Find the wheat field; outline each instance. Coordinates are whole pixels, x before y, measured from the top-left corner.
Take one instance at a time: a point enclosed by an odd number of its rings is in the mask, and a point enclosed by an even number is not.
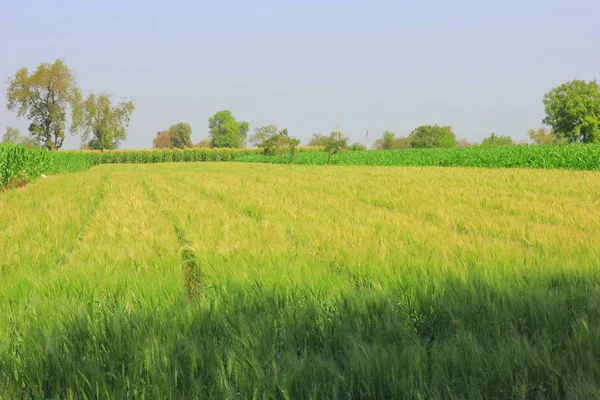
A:
[[[83,399],[326,398],[598,398],[600,394],[600,174],[596,172],[550,170],[411,167],[310,166],[204,162],[136,165],[101,165],[84,172],[59,174],[0,194],[0,399],[27,398]]]

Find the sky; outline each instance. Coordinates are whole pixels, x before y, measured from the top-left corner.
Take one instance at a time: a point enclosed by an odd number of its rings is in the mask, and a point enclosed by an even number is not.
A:
[[[208,118],[219,110],[230,109],[238,120],[248,121],[251,129],[272,123],[306,143],[314,133],[326,134],[338,128],[353,141],[364,142],[367,129],[371,143],[388,129],[403,137],[420,125],[450,125],[458,137],[478,142],[493,132],[519,140],[526,139],[528,129],[540,127],[544,118],[543,95],[555,86],[573,79],[593,80],[600,78],[600,0],[409,1],[264,0],[244,1],[196,1],[112,0],[94,1],[0,0],[0,129],[2,135],[7,126],[15,126],[25,133],[29,124],[5,108],[6,81],[23,65],[33,71],[39,63],[63,59],[71,68],[84,95],[90,91],[111,93],[117,102],[121,97],[133,98],[136,107],[122,148],[148,148],[157,132],[179,122],[191,123],[194,143],[208,137]],[[64,148],[79,148],[80,138],[68,136]]]

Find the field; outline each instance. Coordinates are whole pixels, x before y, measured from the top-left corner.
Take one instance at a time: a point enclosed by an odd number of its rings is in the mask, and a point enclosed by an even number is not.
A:
[[[29,149],[11,144],[0,143],[0,189],[7,184],[14,186],[37,178],[42,174],[49,175],[54,173],[82,171],[95,165],[106,164],[123,164],[213,161],[227,161],[284,164],[313,165],[333,164],[338,165],[403,166],[443,166],[466,167],[600,170],[600,144],[538,145],[498,146],[478,146],[467,148],[448,148],[414,149],[379,151],[345,151],[333,154],[331,159],[321,147],[298,147],[293,157],[288,153],[276,155],[264,155],[262,149],[254,148],[232,149],[200,148],[137,150],[85,151],[57,151],[49,152],[39,149]]]
[[[599,398],[600,387],[600,173],[591,171],[420,167],[311,166],[205,162],[96,166],[83,172],[57,174],[0,195],[0,399],[29,398],[131,398],[140,399],[195,398],[354,399],[365,398]]]

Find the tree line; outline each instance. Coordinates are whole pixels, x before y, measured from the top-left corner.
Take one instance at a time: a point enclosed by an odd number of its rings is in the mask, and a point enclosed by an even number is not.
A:
[[[30,122],[27,135],[22,135],[17,128],[8,127],[2,141],[18,143],[31,147],[40,147],[50,150],[59,150],[62,146],[69,121],[69,133],[81,135],[81,148],[102,150],[115,149],[127,138],[127,129],[135,107],[132,99],[124,99],[114,104],[111,94],[103,92],[97,94],[92,92],[84,99],[72,72],[62,60],[57,60],[52,63],[40,63],[32,73],[25,67],[21,68],[7,82],[6,106],[8,110],[16,112],[18,117],[25,118]],[[594,81],[573,80],[557,87],[545,94],[543,100],[546,116],[541,122],[546,126],[528,131],[529,139],[535,144],[572,143],[589,143],[600,142],[600,86]],[[273,125],[257,127],[249,139],[249,122],[237,121],[230,110],[220,110],[208,119],[209,137],[194,145],[191,139],[192,129],[190,124],[181,122],[157,133],[153,141],[153,148],[211,147],[222,148],[245,148],[249,143],[263,149],[266,154],[288,153],[292,155],[300,141],[290,136],[287,129],[280,130]],[[394,132],[387,131],[371,145],[373,149],[440,148],[456,147],[510,145],[515,144],[512,138],[492,133],[478,145],[463,139],[458,140],[451,127],[443,125],[422,125],[404,137],[396,137]],[[367,150],[361,143],[348,144],[348,138],[336,131],[326,135],[315,134],[310,139],[307,145],[323,147],[331,155],[348,148],[352,150]]]

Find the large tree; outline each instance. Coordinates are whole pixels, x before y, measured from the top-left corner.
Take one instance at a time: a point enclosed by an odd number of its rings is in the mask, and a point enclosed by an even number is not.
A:
[[[590,143],[600,141],[600,86],[594,81],[587,82],[580,80],[574,80],[554,88],[543,97],[546,115],[543,122],[551,127],[556,138],[564,138],[571,142]]]
[[[443,148],[456,147],[456,137],[449,126],[427,125],[416,128],[409,136],[411,148],[437,148],[439,147]]]
[[[168,130],[162,130],[164,131],[157,132],[156,136],[153,140],[153,148],[161,149],[166,148],[171,148],[173,147],[171,143],[170,135]]]
[[[275,125],[271,124],[265,126],[254,128],[254,134],[250,137],[249,142],[255,146],[261,147],[261,144],[273,137],[278,136],[278,129]]]
[[[57,60],[53,63],[41,63],[34,72],[30,74],[27,68],[23,67],[17,71],[14,77],[8,80],[7,99],[7,110],[17,112],[18,117],[25,117],[30,121],[29,132],[43,147],[52,150],[58,149],[62,146],[65,136],[65,129],[69,108],[76,109],[80,103],[81,95],[72,72],[62,60]]]
[[[211,147],[224,148],[238,148],[245,145],[247,133],[249,128],[248,122],[243,121],[237,122],[230,110],[222,110],[219,111],[209,118],[209,128]]]
[[[131,100],[123,100],[118,104],[113,106],[111,100],[111,94],[101,93],[97,95],[92,92],[74,114],[74,129],[79,129],[82,133],[82,144],[84,144],[90,149],[101,150],[116,149],[127,136],[127,128],[129,124],[131,115],[136,107]]]
[[[168,130],[171,144],[171,147],[177,148],[181,148],[192,147],[192,142],[191,137],[192,129],[190,123],[178,123],[171,126]]]

